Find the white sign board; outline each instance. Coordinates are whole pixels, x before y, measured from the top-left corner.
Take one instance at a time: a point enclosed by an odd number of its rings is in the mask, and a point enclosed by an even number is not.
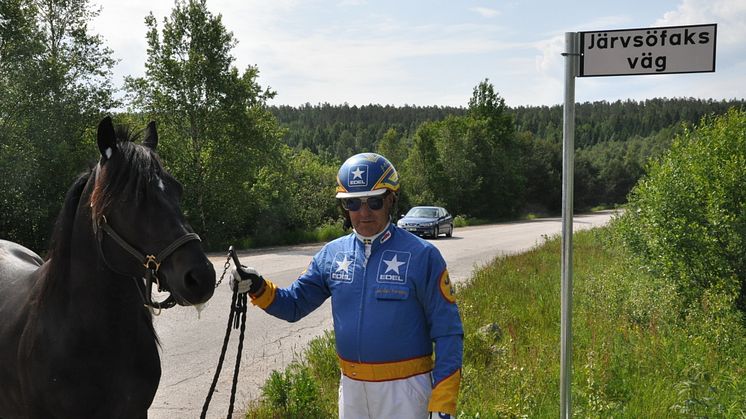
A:
[[[717,24],[684,26],[580,32],[580,77],[630,75],[715,72],[715,52]]]

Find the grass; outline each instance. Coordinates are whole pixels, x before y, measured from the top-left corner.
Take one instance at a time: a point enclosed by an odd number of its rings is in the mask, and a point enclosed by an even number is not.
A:
[[[309,243],[321,243],[330,241],[350,233],[343,228],[343,220],[326,221],[323,225],[312,230],[286,230],[269,234],[247,237],[239,241],[238,246],[243,249],[256,248],[281,245],[291,245]]]
[[[312,340],[309,345],[301,355],[296,357],[283,372],[273,371],[262,388],[262,400],[251,402],[245,418],[300,419],[309,419],[337,417],[337,392],[339,381],[339,372],[334,344],[334,333],[328,330],[323,336]]]
[[[458,215],[454,217],[454,227],[459,227],[474,226],[483,225],[496,222],[485,219],[482,219],[464,216],[462,215]]]
[[[727,290],[713,290],[695,306],[683,307],[673,288],[642,271],[614,242],[611,231],[605,228],[577,233],[574,238],[574,274],[572,406],[574,416],[596,418],[634,418],[707,417],[746,418],[746,323],[742,314],[732,309],[732,293]],[[560,238],[551,238],[541,246],[524,254],[499,258],[476,274],[458,289],[458,299],[465,330],[463,379],[459,400],[459,418],[556,418],[559,414],[560,304]],[[317,417],[336,417],[336,395],[339,375],[333,345],[333,333],[313,341],[305,353],[284,372],[290,387],[281,387],[291,397],[312,401]],[[293,417],[271,397],[271,380],[265,386],[265,395],[246,413],[249,418]],[[292,374],[314,380],[316,387],[292,384]],[[297,392],[314,394],[297,397]]]

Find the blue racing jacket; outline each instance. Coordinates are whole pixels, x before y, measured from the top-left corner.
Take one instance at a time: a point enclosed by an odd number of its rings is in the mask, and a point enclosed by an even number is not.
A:
[[[455,414],[461,375],[463,344],[463,329],[445,262],[440,253],[432,244],[389,223],[387,228],[371,242],[370,256],[366,258],[365,244],[353,233],[326,244],[314,257],[309,266],[296,281],[287,288],[279,289],[269,280],[262,294],[252,296],[252,302],[273,316],[293,322],[307,315],[331,296],[336,346],[342,373],[353,379],[367,381],[386,381],[405,378],[432,371],[433,387],[429,410]]]

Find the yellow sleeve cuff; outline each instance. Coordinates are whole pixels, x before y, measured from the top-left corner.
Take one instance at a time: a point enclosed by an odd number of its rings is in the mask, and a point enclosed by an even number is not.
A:
[[[447,413],[455,417],[456,413],[456,408],[461,378],[461,371],[459,368],[451,375],[439,382],[434,389],[433,389],[428,407],[428,411],[435,412],[440,412]]]
[[[265,279],[265,284],[264,291],[260,294],[256,296],[251,295],[251,303],[256,306],[262,309],[266,309],[274,301],[277,289],[276,285],[270,281]]]

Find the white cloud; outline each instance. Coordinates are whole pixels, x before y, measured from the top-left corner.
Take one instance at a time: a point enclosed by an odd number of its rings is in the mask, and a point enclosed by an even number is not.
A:
[[[743,41],[746,36],[746,1],[740,0],[683,0],[676,10],[668,12],[655,22],[655,26],[671,26],[718,23],[718,47],[725,45],[743,45]]]
[[[424,99],[442,100],[446,92],[430,87],[422,88],[424,78],[436,78],[435,74],[449,75],[447,67],[455,66],[459,59],[484,55],[509,55],[506,51],[524,50],[526,45],[497,41],[495,33],[504,30],[496,25],[464,24],[439,25],[434,23],[413,26],[389,16],[377,15],[356,22],[354,32],[345,26],[332,31],[326,28],[310,31],[303,38],[271,27],[272,39],[259,43],[254,37],[251,43],[239,43],[235,55],[239,57],[262,57],[258,63],[263,79],[276,88],[282,83],[283,88],[278,90],[277,102],[297,104],[307,101],[314,102],[314,97],[323,97],[325,101],[360,103],[378,102],[399,104],[408,103],[428,104]],[[467,97],[471,86],[464,93]],[[445,104],[441,101],[428,103]],[[469,82],[478,82],[478,78]]]
[[[539,41],[534,44],[534,47],[542,53],[536,57],[536,68],[539,73],[546,74],[551,73],[556,74],[558,69],[564,65],[564,58],[561,54],[565,51],[565,39],[564,34],[560,34],[548,39]]]
[[[341,0],[338,4],[341,6],[358,6],[362,5],[367,4],[367,0]]]
[[[469,10],[477,13],[483,17],[488,18],[496,17],[497,16],[501,14],[498,10],[482,7],[476,7],[474,8],[470,8]]]
[[[551,10],[557,6],[547,1],[529,13],[523,5],[511,2],[501,3],[501,9],[481,7],[485,3],[469,0],[465,3],[447,3],[425,9],[426,2],[403,5],[365,0],[247,0],[243,1],[209,0],[208,7],[213,14],[222,14],[224,27],[235,35],[238,45],[232,52],[240,71],[251,65],[259,66],[261,84],[277,90],[278,96],[272,103],[301,104],[305,102],[411,104],[465,105],[475,84],[488,77],[511,106],[526,104],[553,104],[561,102],[564,70],[564,32],[651,26],[670,26],[704,23],[718,23],[718,68],[714,76],[700,77],[696,92],[708,97],[744,94],[741,81],[746,67],[746,0],[681,0],[675,8],[665,13],[660,5],[654,13],[644,6],[646,0],[630,0],[632,4],[595,3],[583,8],[590,13],[579,19],[578,9],[565,16]],[[119,84],[123,75],[143,75],[146,52],[144,17],[152,10],[162,30],[163,18],[170,15],[174,1],[130,0],[126,1],[94,0],[105,4],[101,16],[93,22],[92,30],[103,35],[121,63],[115,68],[115,84]],[[694,88],[681,88],[683,78],[649,77],[584,81],[577,97],[658,96],[674,91],[695,92]]]

